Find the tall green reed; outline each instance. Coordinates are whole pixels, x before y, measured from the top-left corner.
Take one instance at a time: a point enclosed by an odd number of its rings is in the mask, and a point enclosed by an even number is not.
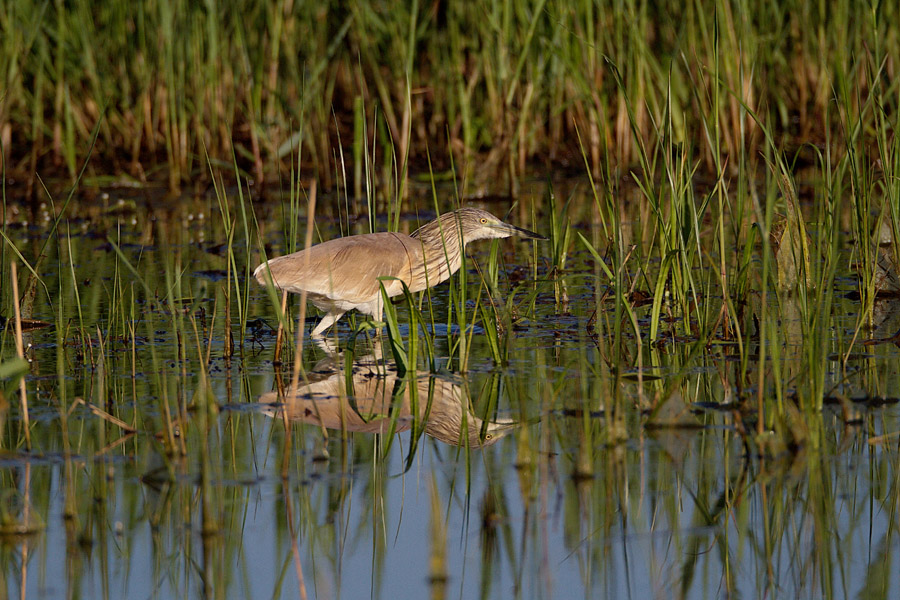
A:
[[[831,94],[859,57],[871,52],[877,64],[893,65],[900,48],[888,25],[897,19],[897,7],[883,2],[860,12],[844,0],[826,11],[801,3],[765,7],[751,13],[746,6],[665,2],[648,6],[580,2],[524,4],[491,2],[472,12],[456,6],[393,5],[378,8],[359,2],[310,6],[283,1],[261,5],[242,3],[232,11],[209,10],[206,4],[170,0],[86,7],[47,2],[7,5],[0,13],[6,35],[0,50],[0,68],[7,92],[0,101],[0,126],[6,146],[13,137],[27,141],[13,149],[12,164],[29,179],[46,164],[61,164],[74,179],[91,125],[106,104],[109,114],[98,141],[98,153],[137,178],[153,178],[163,156],[170,186],[206,174],[200,156],[227,161],[233,153],[255,180],[272,177],[297,145],[303,146],[324,190],[333,187],[338,157],[330,150],[351,121],[383,124],[383,142],[395,143],[400,160],[384,163],[383,176],[394,168],[402,185],[394,191],[403,196],[410,165],[427,154],[429,142],[448,136],[448,146],[430,149],[447,169],[451,152],[457,152],[464,173],[490,175],[513,193],[531,158],[567,159],[580,154],[575,130],[584,133],[587,160],[595,177],[602,173],[605,152],[614,154],[613,167],[640,163],[638,141],[650,148],[661,132],[655,119],[669,104],[680,135],[693,140],[697,158],[712,172],[726,155],[733,167],[742,154],[753,164],[763,141],[742,115],[741,104],[771,107],[775,132],[799,143],[817,135],[817,123],[838,117],[827,109]],[[707,112],[702,104],[718,113],[714,146],[701,144]],[[734,96],[715,92],[719,83],[736,92]],[[619,85],[612,64],[624,75]]]

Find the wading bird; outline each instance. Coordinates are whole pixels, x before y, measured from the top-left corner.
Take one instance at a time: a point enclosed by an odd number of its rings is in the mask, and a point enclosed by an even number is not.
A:
[[[326,314],[310,334],[318,338],[347,311],[355,309],[378,320],[382,319],[383,299],[380,288],[382,282],[388,297],[402,295],[404,282],[411,293],[424,290],[446,280],[460,268],[465,244],[478,240],[516,236],[528,239],[547,239],[537,233],[505,223],[486,211],[472,208],[463,208],[442,215],[409,235],[401,233],[375,233],[350,236],[321,243],[305,250],[272,259],[258,266],[254,272],[255,278],[265,286],[270,282],[277,288],[296,293],[306,291],[308,300]]]

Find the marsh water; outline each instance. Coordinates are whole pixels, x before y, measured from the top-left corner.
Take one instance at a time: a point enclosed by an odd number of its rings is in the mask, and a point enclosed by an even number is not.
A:
[[[275,364],[277,309],[266,289],[245,277],[260,259],[260,238],[271,256],[285,252],[285,232],[306,224],[276,201],[251,203],[260,234],[242,230],[239,209],[231,208],[237,226],[229,255],[227,222],[215,197],[159,198],[117,189],[76,201],[53,232],[55,206],[11,211],[5,233],[40,275],[41,283],[23,291],[23,317],[50,325],[25,332],[29,434],[27,442],[18,386],[5,390],[2,449],[2,595],[11,598],[424,598],[691,598],[896,597],[900,567],[900,474],[898,470],[900,349],[887,339],[900,328],[900,307],[883,300],[875,322],[859,327],[860,303],[850,257],[835,284],[833,307],[826,323],[825,405],[812,418],[794,405],[790,392],[806,385],[798,356],[807,349],[793,300],[768,297],[782,333],[762,368],[753,342],[743,355],[725,338],[701,345],[663,313],[657,340],[617,332],[609,280],[583,245],[572,239],[562,266],[549,243],[482,242],[469,245],[464,299],[457,277],[418,300],[428,322],[413,336],[406,304],[396,305],[401,335],[420,344],[410,366],[400,367],[385,334],[352,336],[362,317],[342,321],[328,345],[304,342],[298,389],[292,388],[293,355]],[[519,204],[472,201],[511,222],[550,235],[547,190],[525,184]],[[317,209],[318,238],[368,232],[365,210],[323,195]],[[602,249],[607,239],[584,181],[565,191],[571,228]],[[787,383],[761,392],[778,396],[792,436],[756,433],[759,369]],[[621,226],[641,242],[647,207],[623,197]],[[404,205],[399,228],[411,232],[431,201]],[[649,331],[652,305],[634,302],[637,327]],[[483,307],[495,305],[503,331],[487,332]],[[11,319],[2,338],[3,360],[15,356]],[[497,287],[480,283],[495,258]],[[634,288],[652,294],[636,272]],[[4,307],[11,294],[4,265]],[[297,320],[298,299],[292,298],[290,320]],[[848,258],[854,239],[844,239]]]

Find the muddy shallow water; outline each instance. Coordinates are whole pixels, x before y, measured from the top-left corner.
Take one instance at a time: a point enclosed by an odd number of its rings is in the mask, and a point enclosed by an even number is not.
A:
[[[422,332],[416,369],[403,374],[385,339],[349,338],[362,317],[342,320],[334,348],[304,343],[302,382],[291,391],[292,361],[274,365],[276,312],[265,289],[246,280],[246,264],[257,265],[260,245],[236,228],[231,280],[222,214],[213,197],[163,205],[111,194],[64,218],[57,236],[39,211],[4,230],[25,258],[36,265],[43,284],[24,290],[23,316],[51,324],[23,334],[31,364],[27,382],[31,450],[27,450],[18,386],[4,390],[0,540],[6,594],[15,597],[197,597],[436,598],[857,597],[889,597],[900,571],[898,458],[900,351],[893,343],[852,344],[860,310],[850,270],[837,279],[833,309],[827,321],[825,406],[811,418],[791,400],[807,388],[798,355],[808,350],[796,303],[769,299],[782,335],[762,372],[767,378],[775,366],[786,386],[763,391],[779,398],[792,436],[755,429],[759,346],[750,341],[745,361],[730,340],[716,340],[701,349],[666,314],[657,340],[648,340],[650,306],[633,303],[642,341],[625,331],[616,347],[608,282],[588,251],[572,241],[564,270],[553,271],[550,244],[495,242],[501,265],[494,300],[510,316],[502,333],[492,337],[479,311],[488,297],[479,275],[490,261],[492,243],[471,244],[464,323],[459,320],[456,280],[436,288],[421,304],[433,337],[429,358]],[[574,229],[600,247],[606,240],[583,186],[576,186],[568,212]],[[320,238],[367,231],[366,219],[339,220],[340,203],[320,198]],[[283,208],[273,204],[253,206],[269,254],[283,253]],[[531,205],[546,216],[545,191],[536,184],[506,220],[548,234],[548,218],[530,221]],[[878,341],[900,330],[900,308],[886,300],[858,340]],[[632,205],[622,220],[640,241],[641,208]],[[15,355],[11,326],[0,340],[3,362]],[[409,308],[397,305],[403,339],[410,339]],[[4,265],[3,310],[11,306],[8,266]],[[406,210],[400,229],[415,230],[414,211]],[[227,357],[226,303],[235,352]],[[491,203],[482,206],[504,217],[507,207]]]

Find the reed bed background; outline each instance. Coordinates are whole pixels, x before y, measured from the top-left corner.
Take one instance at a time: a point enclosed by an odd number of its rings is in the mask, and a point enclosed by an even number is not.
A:
[[[375,175],[386,181],[392,172],[423,172],[429,159],[440,173],[448,170],[453,156],[466,184],[490,179],[501,192],[513,191],[532,165],[581,171],[583,151],[595,176],[607,162],[629,168],[640,164],[640,145],[650,148],[664,136],[691,148],[703,171],[716,177],[725,166],[732,174],[742,154],[757,168],[764,136],[745,110],[753,110],[784,149],[810,145],[837,155],[850,139],[876,146],[878,119],[897,112],[900,9],[892,2],[792,2],[761,4],[742,2],[487,2],[474,5],[451,2],[258,2],[235,0],[223,3],[170,0],[104,3],[4,0],[0,5],[0,137],[8,171],[27,183],[21,193],[34,194],[34,173],[63,172],[74,180],[95,122],[101,124],[90,174],[127,181],[165,180],[171,188],[209,177],[206,156],[229,165],[234,154],[242,170],[256,181],[277,181],[300,146],[304,172],[315,176],[325,191],[345,180],[355,197],[363,194],[366,147]],[[869,98],[883,87],[876,111]],[[658,116],[666,113],[672,126],[663,128]]]

